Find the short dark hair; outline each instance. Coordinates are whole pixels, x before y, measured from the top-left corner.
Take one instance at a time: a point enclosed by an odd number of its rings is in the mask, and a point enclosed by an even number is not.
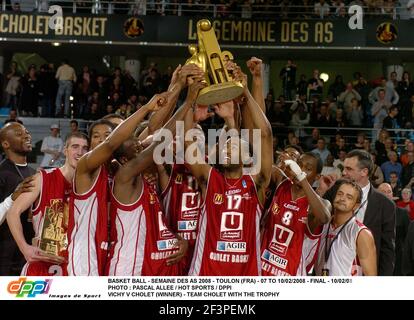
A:
[[[363,198],[363,192],[361,187],[355,182],[351,180],[347,179],[340,179],[338,183],[338,187],[336,192],[337,193],[339,189],[342,185],[351,185],[356,191],[357,189],[357,203],[361,203],[361,202]],[[335,193],[335,198],[336,196],[336,194]]]
[[[373,162],[370,153],[364,150],[359,149],[355,149],[351,151],[346,155],[346,158],[351,158],[356,157],[358,160],[358,166],[361,170],[367,168],[368,170],[368,175],[372,175],[371,174],[373,170]]]
[[[321,173],[323,168],[323,164],[322,160],[319,155],[311,152],[307,152],[302,154],[311,157],[316,160],[317,168],[316,167],[317,174],[319,174]]]
[[[73,120],[70,121],[70,124],[74,123],[75,124],[77,125],[75,126],[79,126],[79,125],[78,121],[73,119]]]
[[[393,174],[397,176],[398,178],[398,173],[395,171],[391,171],[390,174],[390,176]]]
[[[398,107],[396,105],[392,105],[389,110],[389,112],[394,111],[396,108],[398,111]]]
[[[96,121],[95,121],[90,125],[88,129],[89,143],[90,143],[92,136],[92,132],[95,126],[96,127],[98,125],[105,125],[111,128],[111,130],[113,130],[117,127],[115,125],[108,120],[104,119],[100,119]]]

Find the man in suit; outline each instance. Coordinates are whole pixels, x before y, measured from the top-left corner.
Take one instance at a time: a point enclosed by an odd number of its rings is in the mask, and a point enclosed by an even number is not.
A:
[[[364,150],[353,150],[347,154],[344,163],[343,177],[356,182],[362,189],[363,193],[363,197],[360,208],[356,215],[359,220],[370,229],[374,236],[377,253],[378,265],[378,275],[383,276],[389,276],[393,275],[395,259],[396,217],[396,205],[384,195],[377,191],[371,184],[369,180],[370,174],[373,168],[373,162],[369,153]],[[317,192],[332,203],[333,199],[338,187],[338,182],[336,183],[332,180],[322,176]]]
[[[396,207],[396,229],[395,252],[395,256],[396,254],[395,261],[394,276],[402,276],[402,254],[404,250],[404,243],[407,233],[408,227],[410,223],[409,214],[408,210],[406,208],[402,208]],[[383,183],[378,186],[378,191],[384,194],[388,199],[393,200],[393,191],[391,185],[387,183]]]

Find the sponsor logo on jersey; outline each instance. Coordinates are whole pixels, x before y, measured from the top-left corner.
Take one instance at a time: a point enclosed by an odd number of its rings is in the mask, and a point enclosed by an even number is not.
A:
[[[233,190],[229,190],[225,192],[225,195],[231,195],[240,193],[243,191],[240,189],[237,189]]]
[[[186,217],[188,218],[192,216],[196,218],[198,210],[200,206],[200,197],[198,192],[185,192],[182,194],[181,203],[181,211],[184,217],[184,213],[190,211],[189,216]]]
[[[169,238],[173,237],[173,235],[165,224],[163,219],[163,215],[162,211],[159,211],[158,214],[158,222],[159,232],[160,238]]]
[[[30,298],[35,298],[39,294],[48,294],[52,281],[52,279],[39,280],[31,281],[24,277],[20,277],[18,280],[9,282],[7,289],[8,293],[15,294],[17,298],[25,297]]]
[[[157,247],[158,251],[162,251],[171,250],[177,247],[177,239],[170,239],[168,240],[161,240],[157,241]]]
[[[222,252],[234,252],[241,253],[246,252],[246,242],[234,242],[218,241],[217,244],[216,250]]]
[[[178,221],[178,231],[191,231],[196,230],[197,226],[197,220],[190,220],[188,221]]]
[[[272,207],[272,213],[275,215],[279,214],[280,210],[280,209],[277,203],[275,201]]]
[[[149,193],[149,198],[150,198],[149,200],[150,204],[154,204],[156,201],[156,195],[152,193]]]
[[[247,188],[247,184],[245,180],[243,178],[242,183],[243,188]]]
[[[269,249],[278,254],[284,256],[286,255],[288,248],[292,240],[294,233],[293,231],[285,227],[278,224],[275,224],[273,238],[269,246]]]
[[[301,209],[297,206],[289,203],[286,203],[282,206],[285,208],[291,210],[298,211]]]
[[[221,217],[220,238],[223,240],[234,240],[232,241],[242,240],[243,232],[243,213],[237,212],[223,212]]]
[[[182,184],[183,180],[183,175],[181,174],[177,174],[177,175],[175,179],[175,183],[178,184]]]
[[[308,218],[306,217],[302,217],[299,219],[297,220],[303,223],[303,224],[307,224],[307,222]]]
[[[219,205],[223,203],[223,194],[221,194],[215,193],[213,199],[214,204]]]
[[[263,250],[262,259],[280,268],[285,269],[287,269],[286,268],[288,264],[288,260],[287,260],[276,255],[270,252],[270,251],[266,249],[264,251]]]

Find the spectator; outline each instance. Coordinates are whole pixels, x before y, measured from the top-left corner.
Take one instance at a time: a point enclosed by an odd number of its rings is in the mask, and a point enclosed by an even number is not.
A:
[[[147,97],[151,97],[155,94],[160,92],[161,87],[160,89],[161,84],[159,79],[157,70],[156,69],[152,69],[149,74],[144,80],[143,85],[143,89]]]
[[[400,128],[400,127],[397,121],[398,109],[398,107],[396,106],[391,106],[389,109],[388,116],[384,118],[383,123],[383,128],[386,129],[396,129]],[[391,137],[395,138],[395,137],[399,136],[399,133],[396,131],[392,130],[388,130],[388,133],[389,131]]]
[[[323,89],[324,83],[320,76],[318,68],[313,71],[313,78],[311,78],[308,82],[309,99],[312,99],[313,96],[321,97],[323,93]],[[325,0],[321,0],[319,1],[323,1]]]
[[[9,117],[4,122],[4,124],[6,124],[10,122],[17,122],[21,124],[23,124],[23,122],[19,119],[18,119],[17,115],[17,111],[15,109],[11,109],[9,112]]]
[[[401,208],[406,208],[409,213],[409,217],[411,221],[414,221],[414,202],[412,199],[412,192],[410,188],[404,188],[401,193],[402,199],[398,201],[397,202],[397,206]]]
[[[390,175],[389,184],[391,185],[393,192],[393,200],[396,201],[400,199],[401,197],[402,188],[400,180],[397,173],[395,172],[391,172]]]
[[[326,163],[327,158],[330,154],[329,150],[326,147],[326,142],[324,138],[322,137],[320,137],[317,142],[317,148],[313,149],[312,152],[313,153],[319,155],[319,156],[321,159],[323,164],[325,165]]]
[[[330,12],[330,8],[329,4],[326,3],[325,0],[319,0],[319,2],[316,2],[314,6],[314,11],[316,15],[317,16],[322,19],[328,16]]]
[[[394,0],[384,0],[381,9],[381,13],[390,17],[393,19],[396,19],[397,15]]]
[[[306,79],[306,75],[302,74],[300,77],[300,81],[297,83],[296,88],[296,94],[300,96],[303,95],[307,96],[308,88],[308,82]]]
[[[335,82],[329,86],[328,93],[328,95],[332,96],[335,100],[336,100],[341,93],[345,90],[345,84],[344,84],[342,75],[337,75],[335,79]]]
[[[396,161],[398,161],[398,157],[396,152],[394,151],[389,151],[388,153],[388,157],[389,161],[386,162],[381,165],[381,170],[383,171],[385,180],[386,182],[390,182],[390,175],[392,172],[396,173],[398,178],[401,176],[402,170],[402,166],[401,164]]]
[[[268,114],[268,118],[269,120],[275,127],[282,128],[286,127],[289,123],[290,115],[288,110],[284,110],[281,103],[279,102],[274,102],[273,107]]]
[[[318,140],[320,137],[320,132],[318,128],[314,128],[312,131],[311,136],[307,138],[305,142],[305,146],[306,150],[311,150],[317,147]]]
[[[365,138],[364,141],[363,145],[363,149],[369,153],[371,153],[373,151],[371,145],[371,141],[367,138]]]
[[[364,149],[364,142],[366,137],[364,132],[359,132],[357,135],[357,140],[355,144],[354,145],[354,149]]]
[[[409,157],[408,153],[413,152],[414,152],[414,144],[411,140],[407,139],[406,140],[406,144],[405,149],[403,152],[400,157],[400,161],[403,166],[404,167],[408,165],[409,161]]]
[[[340,93],[338,98],[338,102],[343,104],[343,106],[346,112],[349,113],[351,109],[352,105],[352,100],[355,99],[358,101],[361,101],[361,97],[357,90],[354,89],[351,82],[347,83],[346,89]]]
[[[414,0],[409,0],[406,7],[407,7],[407,8],[409,12],[411,20],[412,19],[414,19]]]
[[[407,153],[405,154],[407,157],[407,162],[405,166],[403,168],[401,179],[403,185],[406,186],[414,176],[414,152],[412,151],[407,151]]]
[[[405,240],[408,228],[410,222],[407,210],[399,207],[397,203],[396,214],[396,233],[395,246],[396,256],[395,267],[393,275],[396,276],[402,276],[402,254],[404,250],[404,240]],[[385,182],[378,187],[378,191],[382,193],[391,200],[393,199],[392,189],[390,185]]]
[[[286,98],[286,99],[290,101],[293,100],[296,80],[296,72],[297,68],[295,64],[293,63],[292,59],[288,59],[286,64],[281,70],[279,74],[279,76],[282,81],[283,94]]]
[[[376,139],[378,135],[379,131],[378,129],[383,128],[383,122],[386,117],[387,117],[389,110],[390,109],[392,105],[389,101],[385,99],[385,91],[381,88],[378,92],[378,99],[373,105],[371,111],[372,115],[374,118],[374,128],[378,130],[373,131],[374,138]]]
[[[36,116],[38,111],[39,87],[39,85],[36,74],[36,69],[34,65],[29,67],[28,74],[23,77],[21,81],[22,81],[22,88],[20,104],[23,116]]]
[[[292,105],[291,110],[296,103],[296,107],[294,109],[291,121],[290,120],[290,125],[296,127],[295,132],[296,136],[301,137],[305,136],[306,135],[304,129],[301,129],[301,127],[308,126],[310,121],[310,115],[305,108],[306,104],[296,102]]]
[[[410,108],[411,104],[410,100],[414,93],[414,86],[412,81],[411,81],[409,72],[403,72],[402,80],[398,83],[397,92],[400,97],[399,103],[400,107],[400,118],[403,124],[407,122],[412,122],[412,108]]]
[[[64,117],[70,117],[70,97],[72,93],[73,84],[77,79],[75,71],[68,63],[68,60],[64,59],[61,66],[57,70],[55,78],[58,79],[58,92],[56,98],[56,115],[63,114]],[[64,109],[62,112],[62,97],[64,101]]]
[[[54,66],[53,63],[46,64],[42,66],[41,65],[39,77],[39,92],[40,100],[39,104],[42,109],[42,117],[53,117],[55,114],[55,101],[57,90],[57,82],[55,78]]]
[[[376,188],[382,183],[384,182],[384,177],[383,173],[381,169],[376,163],[376,155],[375,151],[370,153],[373,163],[373,168],[369,178],[372,185]]]
[[[62,139],[58,136],[60,130],[58,124],[54,124],[50,126],[51,135],[44,138],[42,143],[41,150],[44,154],[43,158],[40,164],[40,167],[45,168],[56,168],[62,166],[62,162],[63,150],[64,144]]]
[[[358,98],[353,98],[351,101],[350,109],[346,112],[347,117],[349,125],[349,126],[354,127],[362,127],[363,123],[364,115],[361,105],[357,99]]]
[[[331,120],[330,126],[334,127],[335,128],[343,128],[348,126],[345,118],[344,111],[342,108],[338,108],[336,112],[336,117],[332,119]]]
[[[70,123],[70,134],[76,133],[79,132],[79,124],[77,120],[71,120]]]
[[[95,121],[101,118],[101,112],[99,106],[96,102],[92,102],[88,111],[86,115],[85,114],[85,119],[91,121]]]
[[[333,158],[332,154],[328,154],[325,165],[323,167],[321,174],[323,176],[332,175],[336,177],[336,180],[341,178],[342,174],[342,171],[336,167],[334,165],[334,156]]]
[[[6,74],[7,84],[5,89],[6,97],[5,103],[6,107],[15,108],[17,108],[18,104],[18,97],[20,89],[20,79],[21,77],[18,71],[17,64],[14,60],[11,64],[10,69]]]
[[[390,105],[394,104],[394,105],[398,104],[399,100],[399,96],[397,92],[394,88],[387,85],[387,81],[384,79],[381,80],[381,85],[371,91],[368,98],[369,98],[369,102],[374,105],[379,100],[384,100]],[[384,91],[384,95],[380,97],[380,91]]]
[[[124,119],[128,118],[131,114],[131,110],[128,107],[127,103],[122,101],[117,105],[117,109],[115,113],[116,114],[120,115]]]
[[[332,7],[333,11],[333,15],[336,17],[343,17],[343,13],[345,10],[345,5],[343,1],[341,0],[333,0]]]
[[[343,150],[339,150],[338,154],[338,158],[334,160],[334,164],[333,162],[334,167],[338,168],[341,172],[341,174],[344,168],[344,161],[346,157],[347,151],[342,149]]]
[[[385,144],[386,144],[388,139],[389,139],[389,134],[387,130],[383,129],[379,131],[381,132],[380,133],[377,141],[375,141],[375,149],[377,153],[377,164],[381,165],[383,163],[388,160],[387,152]]]

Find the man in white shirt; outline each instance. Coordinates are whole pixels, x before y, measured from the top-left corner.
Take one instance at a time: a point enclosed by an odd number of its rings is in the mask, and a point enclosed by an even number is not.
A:
[[[66,59],[62,61],[62,65],[58,68],[55,76],[58,81],[59,85],[58,90],[56,97],[56,110],[55,115],[58,115],[62,113],[62,98],[64,98],[64,109],[63,114],[66,118],[70,116],[70,97],[72,93],[73,82],[76,82],[77,79],[75,71],[68,63]]]
[[[44,154],[44,156],[41,162],[40,167],[44,168],[48,168],[59,167],[62,165],[62,160],[63,152],[62,154],[64,144],[62,139],[58,135],[60,130],[58,124],[53,124],[50,129],[51,129],[51,135],[44,138],[42,143],[41,150]]]
[[[344,163],[343,177],[355,182],[361,187],[363,194],[361,203],[361,207],[357,213],[356,218],[369,228],[373,234],[377,251],[378,269],[378,275],[390,276],[393,275],[395,259],[396,215],[396,211],[395,204],[385,196],[374,188],[370,183],[369,178],[374,166],[372,159],[369,153],[364,150],[352,150],[347,154]],[[319,182],[318,193],[328,200],[333,202],[337,190],[339,186],[340,180],[334,184],[332,180],[328,183],[321,179]]]

